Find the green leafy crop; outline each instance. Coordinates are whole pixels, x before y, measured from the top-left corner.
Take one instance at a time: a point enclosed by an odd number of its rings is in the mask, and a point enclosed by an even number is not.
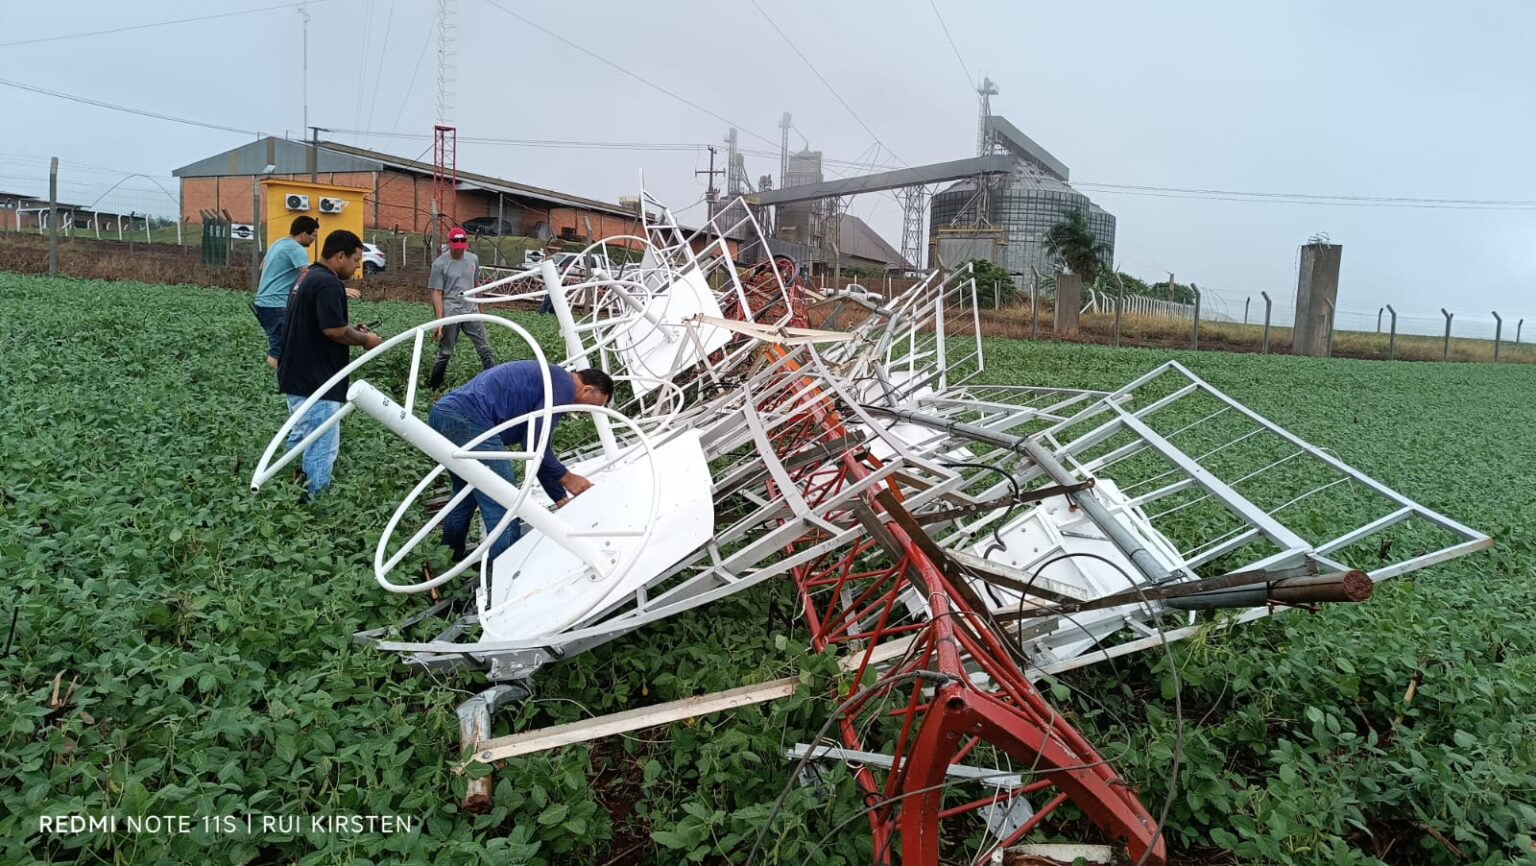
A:
[[[541,726],[801,672],[805,683],[796,698],[506,762],[494,771],[495,807],[485,816],[459,810],[469,771],[460,771],[455,706],[482,685],[474,675],[413,676],[392,657],[352,645],[350,633],[399,621],[421,602],[380,592],[369,573],[375,531],[430,464],[365,418],[346,422],[333,493],[317,505],[299,506],[299,486],[281,477],[255,497],[247,489],[251,467],[285,414],[244,296],[214,289],[0,276],[0,579],[0,645],[16,617],[11,653],[0,661],[0,863],[466,863],[741,862],[791,771],[783,749],[811,738],[828,711],[833,660],[807,655],[786,582],[773,583],[627,637],[542,672],[532,699],[500,717],[497,732]],[[1536,468],[1536,371],[1524,366],[1390,364],[1209,354],[1181,357],[1215,385],[1417,499],[1497,536],[1495,550],[1383,587],[1368,605],[1290,616],[1176,648],[1186,720],[1181,778],[1167,826],[1174,855],[1207,863],[1222,849],[1242,863],[1504,863],[1529,854],[1536,823],[1536,652],[1532,466]],[[1159,811],[1175,740],[1169,660],[1152,654],[1065,677],[1049,692]],[[401,815],[416,823],[410,834],[287,832],[39,833],[39,816],[66,815]],[[830,769],[825,788],[796,788],[765,839],[766,863],[869,862],[869,844],[860,821],[819,848],[816,841],[859,809],[848,773]],[[1166,353],[996,341],[987,347],[990,382],[1115,387],[1167,357]],[[405,327],[429,318],[425,305],[354,303],[354,318]],[[472,353],[460,351],[448,378],[463,382],[474,370]],[[518,317],[550,346],[555,342],[548,318]],[[1066,685],[1093,693],[1109,711],[1071,697]],[[520,351],[498,334],[499,359]],[[405,376],[403,359],[377,376]]]

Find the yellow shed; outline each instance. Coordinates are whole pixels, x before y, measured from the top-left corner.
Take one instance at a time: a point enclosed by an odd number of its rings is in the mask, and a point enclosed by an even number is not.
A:
[[[371,190],[359,187],[352,187],[285,179],[266,179],[261,181],[264,195],[264,229],[268,248],[277,241],[288,236],[294,218],[307,215],[317,219],[320,225],[317,242],[309,247],[311,262],[317,260],[325,238],[332,231],[346,229],[363,238],[364,220],[364,198]]]

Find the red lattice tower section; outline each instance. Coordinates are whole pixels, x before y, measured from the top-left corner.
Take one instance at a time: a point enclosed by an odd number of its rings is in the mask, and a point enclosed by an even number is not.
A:
[[[807,327],[809,323],[809,304],[806,294],[806,283],[800,278],[795,262],[786,256],[776,256],[753,267],[741,278],[742,290],[751,312],[743,310],[740,298],[730,295],[723,300],[722,311],[725,317],[762,324],[777,325],[788,314],[788,319],[783,324],[792,327]]]
[[[436,205],[437,212],[433,227],[435,246],[440,247],[446,240],[450,227],[458,224],[457,213],[456,126],[435,125],[433,144],[433,189],[432,198]]]
[[[844,511],[824,516],[833,523],[862,522],[867,530],[853,545],[832,551],[792,571],[815,651],[841,645],[861,656],[835,723],[845,749],[886,752],[894,760],[883,781],[866,766],[855,771],[873,835],[874,864],[939,864],[944,822],[1026,796],[1035,812],[998,846],[1013,846],[1068,802],[1125,848],[1133,864],[1164,864],[1167,852],[1155,822],[1130,787],[1029,681],[989,617],[978,616],[975,596],[959,576],[944,573],[948,560],[904,510],[898,485],[889,478],[871,486]],[[811,378],[797,376],[801,381],[779,393],[797,392],[795,413],[773,438],[774,453],[787,465],[804,464],[789,474],[796,492],[812,508],[880,470],[880,461],[856,445],[831,461],[792,461],[794,454],[845,438],[848,433],[833,402],[823,395],[804,400]],[[1014,761],[1023,784],[979,799],[946,805],[947,770],[985,744]],[[912,640],[904,657],[879,676],[893,685],[887,690],[860,688],[876,646],[904,638]],[[915,590],[925,601],[930,615],[921,621],[907,617],[903,597]],[[791,545],[787,557],[815,545],[826,537],[814,530]],[[972,672],[983,672],[993,688],[984,690],[971,680]],[[772,412],[774,405],[758,405],[759,412]],[[783,361],[783,349],[769,349]]]

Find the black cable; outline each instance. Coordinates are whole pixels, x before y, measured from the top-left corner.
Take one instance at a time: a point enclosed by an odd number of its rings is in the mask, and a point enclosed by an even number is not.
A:
[[[753,863],[769,828],[780,811],[796,779],[816,753],[816,743],[820,742],[832,725],[847,707],[863,699],[877,690],[893,688],[910,681],[925,680],[939,684],[947,684],[954,681],[952,677],[926,670],[917,670],[891,677],[880,679],[855,693],[840,703],[823,724],[812,739],[812,745],[801,758],[790,773],[789,781],[765,818],[746,861],[747,866]]]
[[[1163,628],[1162,611],[1154,607],[1146,597],[1141,587],[1124,568],[1109,558],[1095,553],[1080,551],[1064,553],[1051,558],[1038,567],[1026,585],[1025,593],[1040,576],[1044,569],[1050,565],[1068,559],[1078,557],[1100,561],[1108,565],[1124,577],[1141,598],[1143,604],[1156,620],[1159,631],[1159,637],[1165,652],[1174,686],[1175,720],[1175,739],[1172,763],[1168,783],[1169,789],[1157,822],[1157,829],[1147,850],[1134,866],[1143,866],[1163,833],[1165,824],[1177,787],[1177,781],[1182,759],[1184,726],[1182,702],[1182,684]],[[1021,618],[1019,629],[1021,637],[1023,622]]]
[[[20,610],[20,600],[13,605],[13,611],[7,637],[3,651],[0,651],[0,659],[9,657],[11,652],[18,622]]]
[[[256,131],[179,117],[107,102],[4,79],[0,79],[0,85],[106,109],[220,131],[252,137],[259,135]]]
[[[948,468],[956,468],[967,467],[992,471],[1002,475],[1011,487],[1014,501],[1009,505],[1002,518],[998,521],[994,522],[992,530],[994,542],[982,555],[982,559],[988,559],[991,553],[997,550],[1006,550],[1007,546],[1000,538],[1000,528],[1005,525],[1019,503],[1017,501],[1021,494],[1017,481],[1009,473],[1002,469],[988,464],[978,462],[956,461],[939,464]]]
[[[401,97],[396,115],[391,124],[391,130],[397,129],[402,115],[414,88],[427,48],[431,45],[433,31],[437,28],[438,15],[435,13],[429,27],[411,74],[407,88]]]
[[[905,166],[906,162],[881,141],[879,137],[820,72],[809,59],[768,14],[756,0],[748,0],[763,18],[801,60],[814,75],[873,140],[875,144],[889,153]]]
[[[929,0],[931,6],[951,49],[961,66],[970,87],[974,88],[977,84],[962,56],[937,5],[933,0]]]
[[[876,682],[859,694],[845,700],[817,733],[811,747],[792,771],[778,801],[766,820],[757,840],[759,844],[769,826],[807,762],[808,758],[815,752],[815,746],[825,735],[832,722],[842,713],[842,708],[886,681]],[[865,798],[865,807],[841,823],[818,841],[815,847],[820,848],[836,833],[857,819],[883,806],[904,798],[936,789],[973,782],[975,778],[951,779],[939,784],[908,792],[893,798],[869,802],[868,798],[872,792],[867,792]],[[1112,717],[1112,722],[1129,731],[1129,727],[1121,716],[1110,708],[1101,700],[1085,691],[1063,683],[1068,688],[1080,695],[1089,699],[1101,710]],[[1128,742],[1126,746],[1118,755],[1107,758],[1101,756],[1099,760],[1078,765],[1059,768],[1056,771],[1072,771],[1088,769],[1102,765],[1114,764],[1129,754],[1131,748]],[[899,669],[911,656],[918,645],[914,642],[895,667]],[[1067,617],[1097,645],[1098,641],[1083,625]],[[1033,776],[1038,774],[1038,762],[1021,775]],[[756,843],[747,861],[748,866],[754,861],[759,846]],[[948,678],[931,672],[923,671],[914,673],[927,674],[948,682]],[[949,611],[942,616],[959,619],[961,614],[955,611]],[[998,775],[1012,775],[1011,771],[999,771]],[[1111,658],[1111,667],[1117,671]],[[1172,794],[1172,786],[1170,786],[1170,803]],[[896,685],[893,678],[891,686]],[[1052,708],[1053,716],[1056,711]]]

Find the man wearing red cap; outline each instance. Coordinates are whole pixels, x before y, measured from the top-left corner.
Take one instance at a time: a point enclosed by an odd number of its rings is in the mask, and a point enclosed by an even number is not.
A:
[[[456,227],[449,232],[449,250],[435,259],[431,267],[428,287],[435,318],[479,311],[476,305],[464,298],[464,292],[474,287],[478,268],[478,257],[468,250],[468,238],[464,229]],[[477,322],[464,322],[440,327],[432,335],[439,345],[435,362],[428,379],[428,388],[440,388],[460,331],[468,336],[475,348],[483,369],[488,370],[496,365],[483,323]]]

